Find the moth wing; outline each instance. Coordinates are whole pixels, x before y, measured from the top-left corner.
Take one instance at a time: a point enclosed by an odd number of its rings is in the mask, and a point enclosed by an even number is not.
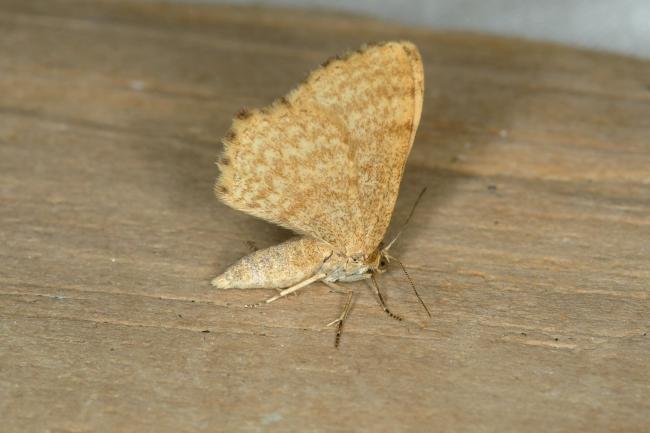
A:
[[[311,74],[303,85],[292,92],[287,99],[293,104],[315,103],[330,111],[344,123],[358,177],[358,192],[360,215],[363,223],[353,228],[360,231],[349,234],[348,248],[368,254],[375,250],[384,237],[392,215],[404,169],[419,123],[422,109],[424,85],[423,65],[417,47],[408,41],[399,41],[367,46],[342,58],[336,57],[329,60]]]
[[[327,242],[350,255],[369,254],[377,248],[385,233],[391,218],[404,168],[420,119],[423,90],[423,68],[417,48],[409,42],[390,42],[365,47],[344,57],[331,59],[310,74],[303,84],[266,109],[240,113],[224,141],[225,149],[219,164],[221,173],[215,188],[217,196],[231,207]]]
[[[215,187],[215,194],[229,206],[295,231],[324,241],[340,249],[346,248],[343,240],[351,226],[360,220],[357,171],[347,142],[349,134],[344,121],[324,107],[306,102],[299,105],[292,104],[284,97],[270,106],[261,110],[243,111],[236,116],[230,131],[224,139],[224,151],[218,163],[221,172]]]

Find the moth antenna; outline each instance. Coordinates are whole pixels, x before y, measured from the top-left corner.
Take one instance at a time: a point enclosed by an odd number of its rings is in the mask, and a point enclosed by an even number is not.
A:
[[[375,278],[374,274],[371,274],[371,278],[374,285],[375,291],[377,295],[380,302],[380,304],[383,309],[390,317],[395,319],[399,321],[403,321],[403,318],[393,313],[388,309],[382,296]]]
[[[426,312],[429,318],[433,317],[432,316],[428,308],[420,296],[412,279],[411,278],[402,262],[396,258],[392,256],[388,256],[390,260],[395,260],[400,266],[407,278],[412,287],[415,294],[420,303]]]
[[[424,187],[421,191],[413,205],[409,214],[407,218],[398,232],[396,236],[392,239],[384,250],[388,251],[396,240],[397,240],[409,222],[420,200],[426,191],[427,187]]]

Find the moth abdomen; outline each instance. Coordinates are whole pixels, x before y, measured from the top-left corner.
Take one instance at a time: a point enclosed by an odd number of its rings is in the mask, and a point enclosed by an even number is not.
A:
[[[234,264],[227,268],[225,272],[212,280],[212,285],[220,289],[271,288],[285,288],[311,277],[320,269],[323,263],[331,254],[331,249],[327,244],[309,237],[295,237],[283,243],[264,249],[256,251],[242,258]]]

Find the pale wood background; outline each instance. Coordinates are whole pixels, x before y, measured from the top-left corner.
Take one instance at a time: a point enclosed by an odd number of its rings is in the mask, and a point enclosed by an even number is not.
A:
[[[0,414],[3,432],[185,432],[302,432],[395,431],[500,432],[648,431],[650,423],[649,323],[650,301],[650,62],[524,41],[465,34],[439,33],[391,26],[359,18],[283,10],[152,5],[144,2],[37,0],[1,0],[0,7]],[[224,207],[211,194],[220,139],[238,107],[264,105],[288,90],[324,58],[367,41],[407,38],[419,45],[425,64],[427,86],[423,117],[396,208],[395,223],[402,221],[422,185],[430,188],[395,252],[406,264],[435,316],[421,329],[425,317],[397,268],[381,278],[390,305],[413,322],[403,325],[386,317],[364,284],[357,284],[359,294],[338,351],[333,348],[333,331],[322,326],[336,317],[345,299],[319,285],[261,310],[242,307],[270,295],[265,290],[214,292],[208,280],[248,251],[247,240],[264,247],[287,238],[291,233]]]

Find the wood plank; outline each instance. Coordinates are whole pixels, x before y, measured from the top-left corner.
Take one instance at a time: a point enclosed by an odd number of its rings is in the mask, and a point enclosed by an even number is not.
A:
[[[4,0],[0,5],[0,257],[0,414],[4,431],[244,431],[428,431],[646,431],[650,421],[649,327],[650,299],[650,61],[527,41],[399,27],[353,16],[278,9],[154,4],[146,1]],[[391,306],[410,320],[406,325],[388,320],[365,285],[355,285],[359,294],[338,350],[333,349],[333,332],[323,326],[337,315],[345,299],[319,286],[261,310],[242,307],[268,296],[265,290],[214,292],[208,280],[248,251],[247,240],[263,247],[286,239],[291,233],[222,206],[212,195],[219,141],[238,107],[263,105],[285,92],[326,57],[369,41],[408,38],[421,47],[427,86],[422,120],[393,220],[400,225],[422,185],[430,188],[396,249],[435,315],[428,323],[397,268],[381,279]]]

